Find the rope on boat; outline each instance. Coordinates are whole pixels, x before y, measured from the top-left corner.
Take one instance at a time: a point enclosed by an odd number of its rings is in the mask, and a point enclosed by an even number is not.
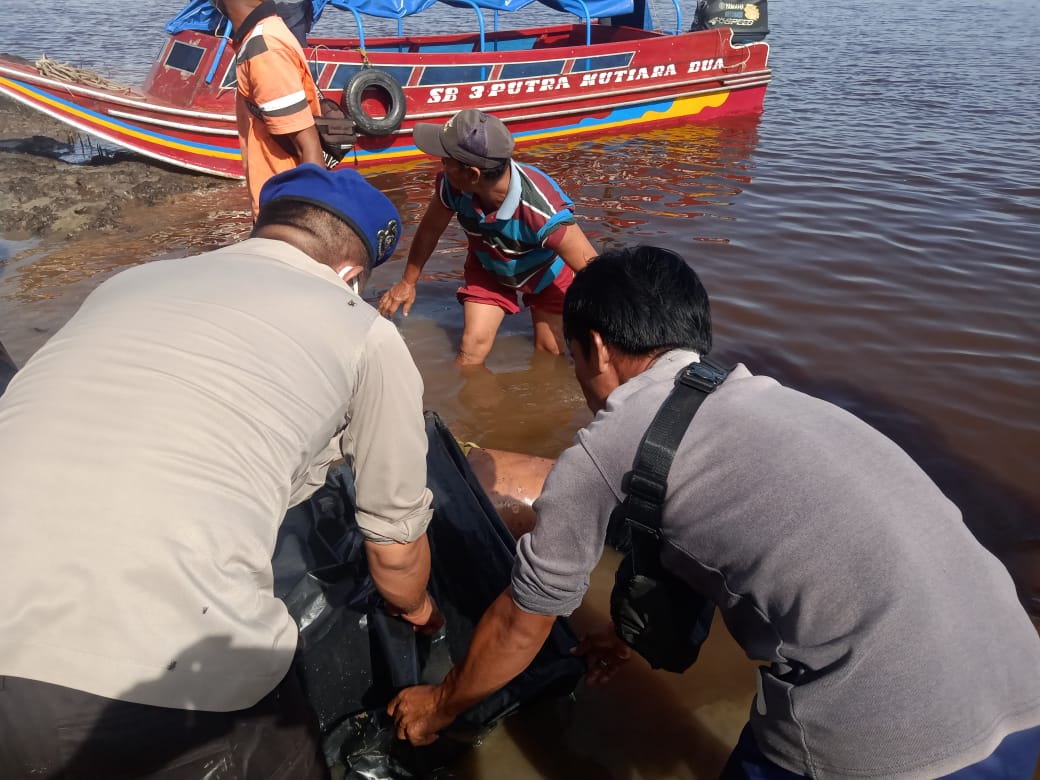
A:
[[[727,70],[736,68],[741,71],[744,71],[751,57],[751,50],[745,44],[739,48],[744,49],[744,57],[742,61],[738,63],[728,65],[724,65],[723,69]],[[736,49],[736,46],[732,47]]]
[[[319,44],[311,47],[311,61],[315,66],[318,62],[318,54],[320,50],[326,50],[331,51],[331,49],[323,44]],[[367,55],[367,50],[359,46],[354,48],[351,50],[356,50],[360,55],[362,62],[362,68],[368,69],[372,67]]]
[[[110,80],[91,70],[53,60],[44,55],[33,64],[43,76],[50,78],[113,91],[132,92],[132,87],[127,86]]]

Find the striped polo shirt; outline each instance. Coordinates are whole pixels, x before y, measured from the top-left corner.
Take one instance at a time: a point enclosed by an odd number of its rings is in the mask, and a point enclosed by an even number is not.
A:
[[[438,176],[436,186],[443,204],[457,214],[457,220],[468,236],[468,252],[503,284],[512,287],[521,287],[538,273],[547,270],[532,291],[539,292],[549,286],[566,265],[557,252],[565,231],[558,229],[574,223],[573,202],[551,177],[533,166],[512,161],[509,188],[505,199],[497,211],[485,212],[470,193],[463,193],[451,187],[443,173]]]
[[[297,132],[313,125],[315,115],[320,114],[318,93],[301,46],[275,10],[274,4],[268,1],[252,12],[231,39],[237,53],[236,62],[237,92],[236,113],[245,173],[252,200],[254,218],[258,212],[259,192],[266,180],[275,174],[292,168],[301,163],[275,136]]]

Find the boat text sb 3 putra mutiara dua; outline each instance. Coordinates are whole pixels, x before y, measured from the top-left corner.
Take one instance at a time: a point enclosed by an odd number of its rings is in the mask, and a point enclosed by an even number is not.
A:
[[[479,108],[503,118],[521,146],[539,140],[608,133],[688,122],[713,122],[725,117],[760,113],[771,74],[768,63],[766,0],[699,0],[688,30],[679,0],[669,10],[676,29],[657,28],[647,0],[285,0],[276,5],[302,42],[319,90],[349,113],[356,133],[348,163],[363,165],[403,162],[422,156],[412,140],[412,127],[419,121],[443,121],[462,108]],[[133,88],[52,73],[45,58],[34,64],[0,55],[0,92],[96,137],[141,154],[193,170],[236,178],[242,175],[234,113],[235,73],[230,24],[207,0],[193,0],[165,27],[168,36],[142,87]],[[500,19],[529,7],[577,16],[570,23],[499,30]],[[330,6],[344,13],[357,30],[354,37],[319,37],[310,29]],[[474,31],[411,35],[404,32],[404,19],[422,14],[428,27],[474,19]],[[378,23],[397,27],[397,35],[366,37],[364,28]]]

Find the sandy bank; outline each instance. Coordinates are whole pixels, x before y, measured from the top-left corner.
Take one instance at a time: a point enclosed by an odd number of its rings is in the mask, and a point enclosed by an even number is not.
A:
[[[0,97],[0,233],[9,238],[49,237],[72,237],[84,231],[111,231],[124,226],[124,215],[129,206],[157,206],[178,194],[221,188],[240,188],[242,183],[173,168],[127,153],[106,153],[70,127],[6,98]],[[70,163],[69,157],[90,162]]]

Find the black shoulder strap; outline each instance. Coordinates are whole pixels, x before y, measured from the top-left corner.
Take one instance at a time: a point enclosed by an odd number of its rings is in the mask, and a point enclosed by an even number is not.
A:
[[[705,359],[690,364],[681,372],[673,389],[654,418],[643,438],[635,457],[632,471],[627,474],[622,487],[627,494],[621,508],[630,529],[646,534],[656,539],[660,537],[661,509],[667,489],[667,479],[675,453],[695,413],[705,398],[725,380],[730,372]]]

